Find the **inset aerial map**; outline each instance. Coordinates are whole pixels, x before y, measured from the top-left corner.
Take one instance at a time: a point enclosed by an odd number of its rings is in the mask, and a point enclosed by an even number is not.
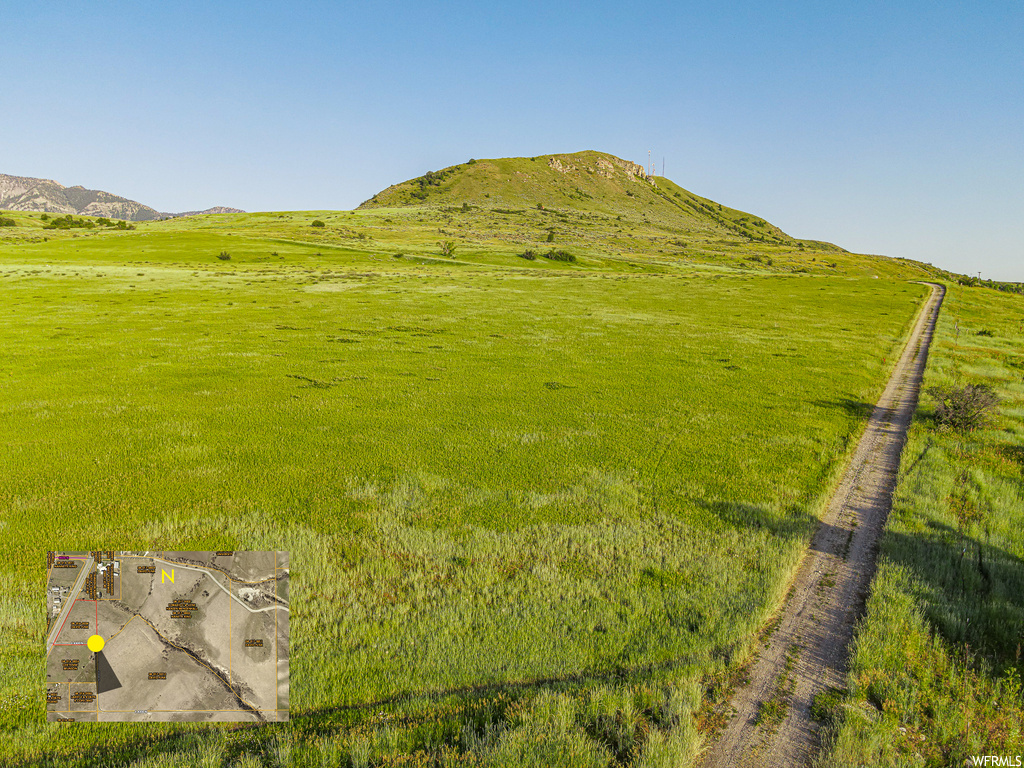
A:
[[[47,607],[47,709],[49,721],[287,721],[289,697],[289,561],[287,552],[195,551],[157,552],[153,551],[48,552]]]

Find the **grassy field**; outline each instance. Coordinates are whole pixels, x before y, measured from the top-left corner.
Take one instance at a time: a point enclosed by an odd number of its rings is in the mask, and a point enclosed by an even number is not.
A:
[[[848,695],[834,698],[840,728],[826,766],[875,765],[937,766],[960,765],[974,755],[1024,756],[1024,702],[1021,679],[1024,674],[1024,545],[1022,479],[1024,424],[1024,355],[1024,300],[987,291],[953,288],[947,296],[925,378],[925,387],[984,383],[994,387],[1002,399],[999,415],[989,428],[964,434],[936,428],[933,401],[925,394],[904,453],[904,468],[881,551],[881,558],[866,616],[858,632]]]
[[[0,609],[0,763],[66,765],[542,765],[555,754],[564,765],[677,765],[693,757],[706,709],[772,609],[813,528],[820,504],[882,384],[927,288],[892,278],[930,275],[926,267],[784,243],[731,245],[702,259],[667,255],[648,241],[628,253],[573,225],[554,240],[577,261],[522,260],[521,223],[484,231],[503,215],[481,210],[450,259],[436,252],[451,211],[389,208],[357,211],[234,215],[138,224],[136,231],[44,230],[38,215],[19,214],[0,240],[0,345],[4,354],[0,522],[5,542]],[[42,723],[45,550],[47,549],[285,549],[291,552],[291,723],[238,731],[192,724],[72,726]]]

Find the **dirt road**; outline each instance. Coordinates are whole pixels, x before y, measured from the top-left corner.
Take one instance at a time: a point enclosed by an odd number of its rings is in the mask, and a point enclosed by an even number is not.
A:
[[[699,761],[701,768],[739,768],[743,766],[793,767],[807,765],[819,746],[819,729],[809,712],[815,696],[828,686],[843,686],[854,622],[860,613],[875,567],[878,540],[890,509],[906,433],[915,409],[928,351],[945,288],[932,283],[932,293],[918,317],[906,347],[877,405],[796,575],[789,598],[782,609],[777,629],[769,635],[750,671],[749,681],[735,692],[731,703],[736,713]]]

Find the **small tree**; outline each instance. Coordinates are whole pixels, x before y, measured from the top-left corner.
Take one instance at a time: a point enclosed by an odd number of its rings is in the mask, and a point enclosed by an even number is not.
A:
[[[456,243],[451,240],[438,242],[438,246],[442,256],[449,257],[453,257],[456,249]]]
[[[323,220],[315,219],[311,224],[312,227],[315,227],[320,228],[325,227],[325,222],[321,221]]]
[[[985,384],[968,384],[961,387],[931,387],[928,392],[936,402],[935,418],[939,425],[946,426],[962,432],[972,431],[987,425],[999,402],[999,398],[991,387]]]

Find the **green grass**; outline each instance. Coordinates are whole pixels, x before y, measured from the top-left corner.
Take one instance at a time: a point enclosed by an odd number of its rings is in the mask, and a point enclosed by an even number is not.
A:
[[[28,213],[0,241],[0,341],[7,363],[2,382],[0,522],[7,545],[0,592],[0,762],[82,765],[159,764],[161,753],[206,749],[224,766],[258,753],[271,765],[283,749],[296,764],[544,764],[554,754],[580,765],[678,765],[691,759],[700,742],[693,718],[706,690],[744,658],[755,631],[778,602],[840,464],[863,424],[927,289],[919,285],[852,275],[902,266],[848,254],[851,275],[773,273],[721,260],[664,259],[647,244],[627,257],[574,230],[555,242],[579,260],[524,262],[511,225],[490,239],[467,235],[451,260],[435,253],[443,211],[386,210],[234,215],[138,224],[136,232],[47,231]],[[292,562],[291,724],[230,732],[192,724],[59,727],[42,723],[43,560],[46,549],[122,549],[287,549]]]
[[[882,545],[879,571],[874,581],[866,617],[858,630],[848,696],[826,765],[959,765],[973,755],[1024,755],[1024,699],[1020,683],[1024,668],[1021,651],[1024,640],[1024,502],[1021,494],[1024,423],[1021,344],[1024,303],[1020,297],[955,287],[948,293],[929,363],[924,386],[987,382],[1002,396],[1001,414],[990,428],[964,434],[937,429],[932,417],[933,403],[924,395],[903,456],[902,476]],[[966,502],[976,514],[961,514]],[[976,333],[979,328],[991,329],[991,336]]]

